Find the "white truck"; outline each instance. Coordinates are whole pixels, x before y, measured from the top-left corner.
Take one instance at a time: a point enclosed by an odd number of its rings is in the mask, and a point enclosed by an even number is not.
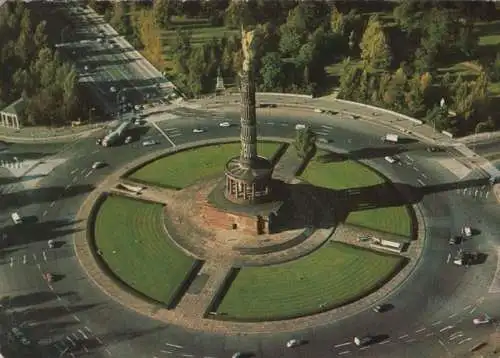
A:
[[[381,138],[381,139],[383,142],[394,143],[398,143],[399,139],[398,135],[396,134],[386,134],[386,135]]]

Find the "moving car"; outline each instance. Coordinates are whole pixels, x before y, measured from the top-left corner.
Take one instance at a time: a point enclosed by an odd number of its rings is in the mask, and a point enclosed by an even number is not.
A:
[[[54,248],[55,246],[55,241],[53,239],[49,239],[51,240],[48,240],[48,244],[49,248]]]
[[[321,144],[328,144],[329,142],[329,140],[327,138],[321,137],[317,139],[317,142]]]
[[[368,336],[363,336],[365,337],[354,337],[354,344],[359,347],[364,346],[365,346],[371,343],[372,339],[372,338]]]
[[[193,133],[204,133],[205,131],[205,129],[199,128],[195,128],[194,130],[193,128]]]
[[[53,282],[53,275],[50,273],[45,273],[44,276],[45,280],[49,283]]]
[[[298,130],[302,130],[306,129],[306,125],[302,124],[296,124],[295,129]]]
[[[229,127],[232,125],[228,122],[222,122],[218,124],[220,125],[218,126],[223,127]]]
[[[473,324],[475,325],[479,325],[488,324],[492,322],[492,318],[486,314],[480,317],[476,318],[473,319]]]
[[[132,139],[133,139],[132,136],[127,136],[125,139],[124,143],[127,144],[131,143]]]
[[[143,141],[142,144],[144,147],[149,146],[155,145],[159,143],[155,140],[145,140],[147,141]]]
[[[288,341],[287,340],[286,346],[287,348],[291,348],[299,346],[301,343],[301,341],[297,339],[292,339]]]
[[[98,162],[93,163],[92,168],[93,169],[98,169],[104,167],[106,164],[104,162],[96,161]]]
[[[383,142],[394,143],[398,143],[399,139],[398,135],[394,134],[386,134],[386,135],[381,138],[381,139]]]
[[[324,111],[322,109],[316,108],[314,110],[315,113],[323,113]]]
[[[389,156],[385,156],[384,159],[388,162],[392,164],[396,162],[397,160],[393,157]]]
[[[462,229],[462,234],[466,237],[471,237],[472,235],[472,231],[471,227],[467,226],[464,226]]]
[[[457,235],[458,236],[452,236],[449,240],[449,244],[451,245],[460,244],[462,241],[462,237]]]
[[[11,218],[14,223],[14,224],[18,225],[16,224],[20,224],[22,223],[22,219],[20,215],[16,212],[15,212],[11,214]]]

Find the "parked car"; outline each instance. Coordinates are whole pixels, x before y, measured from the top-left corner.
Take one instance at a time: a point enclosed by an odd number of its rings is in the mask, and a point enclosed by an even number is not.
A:
[[[133,138],[131,137],[133,136],[127,136],[125,139],[125,144],[127,144],[131,143]]]
[[[218,126],[223,127],[229,127],[232,125],[228,122],[222,122],[218,124],[220,125]]]
[[[474,325],[479,325],[488,324],[492,322],[492,318],[486,314],[480,317],[474,318],[473,321]]]
[[[301,345],[301,341],[297,339],[292,339],[288,341],[287,340],[286,346],[287,348],[291,348],[296,347],[300,345]]]
[[[306,129],[306,125],[304,124],[296,124],[295,129],[296,130],[302,130]]]
[[[398,160],[395,160],[397,159],[391,156],[385,156],[384,159],[391,164],[397,163],[395,162]]]
[[[372,337],[368,336],[363,336],[365,337],[354,337],[354,344],[359,347],[369,345],[372,341]]]
[[[50,248],[54,248],[55,246],[55,241],[53,239],[49,239],[51,240],[48,240],[48,247]]]
[[[196,133],[204,133],[205,131],[205,129],[200,128],[196,128],[191,132]]]

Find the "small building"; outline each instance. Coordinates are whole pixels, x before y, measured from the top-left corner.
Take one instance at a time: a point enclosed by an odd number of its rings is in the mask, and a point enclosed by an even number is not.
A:
[[[19,99],[9,105],[0,111],[0,125],[4,127],[11,128],[19,129],[21,120],[20,115],[26,106],[26,102],[23,98],[19,98]]]

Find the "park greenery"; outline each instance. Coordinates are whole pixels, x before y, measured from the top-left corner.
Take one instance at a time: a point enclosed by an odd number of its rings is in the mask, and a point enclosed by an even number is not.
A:
[[[41,19],[38,13],[21,2],[6,2],[0,9],[0,105],[1,109],[22,97],[27,105],[21,111],[20,116],[23,125],[44,125],[55,126],[67,124],[88,113],[89,107],[82,98],[78,84],[78,77],[74,67],[63,59],[50,43],[47,29],[49,26],[47,20]]]
[[[316,149],[316,135],[308,125],[303,129],[296,130],[295,137],[295,141],[294,139],[293,145],[298,156],[302,159],[306,159],[308,156],[313,155]]]
[[[301,176],[301,178],[313,185],[339,191],[346,190],[368,188],[372,188],[383,185],[386,181],[374,171],[366,166],[352,160],[344,160],[340,161],[328,160],[333,154],[322,151],[318,151],[315,157],[308,164]],[[407,238],[411,238],[412,221],[407,207],[403,205],[395,206],[373,208],[362,210],[358,210],[348,213],[345,222],[347,224],[400,236]]]
[[[401,266],[404,259],[399,256],[378,253],[337,242],[331,242],[305,257],[286,263],[261,267],[246,267],[241,269],[217,309],[223,319],[234,320],[250,320],[259,321],[283,319],[307,315],[342,305],[360,298],[377,288],[391,277]]]
[[[422,119],[439,130],[446,130],[457,135],[492,130],[498,127],[494,110],[495,106],[490,92],[499,88],[495,83],[500,80],[500,57],[495,47],[484,44],[499,44],[487,33],[481,33],[481,28],[496,23],[495,3],[420,1],[407,0],[385,3],[380,2],[314,1],[307,2],[289,1],[220,1],[184,2],[161,0],[150,3],[100,2],[93,0],[91,5],[106,16],[118,31],[127,35],[134,45],[143,47],[145,53],[156,65],[164,67],[167,73],[186,94],[196,96],[214,92],[219,68],[227,84],[237,85],[242,58],[239,29],[243,26],[255,29],[257,85],[259,91],[291,92],[318,95],[336,90],[340,98],[363,102],[398,111]]]
[[[135,290],[157,301],[168,304],[191,271],[194,261],[177,248],[174,243],[166,239],[163,227],[163,205],[141,201],[119,196],[109,196],[101,205],[95,222],[94,233],[96,247],[101,257],[112,272],[123,282]]]
[[[196,183],[203,179],[221,177],[223,176],[224,166],[230,158],[239,155],[240,147],[240,143],[226,143],[206,146],[190,149],[171,154],[147,164],[131,174],[129,178],[136,181],[160,186],[175,189],[182,189]],[[268,158],[272,157],[278,149],[279,144],[270,142],[258,142],[257,150],[259,155]]]

